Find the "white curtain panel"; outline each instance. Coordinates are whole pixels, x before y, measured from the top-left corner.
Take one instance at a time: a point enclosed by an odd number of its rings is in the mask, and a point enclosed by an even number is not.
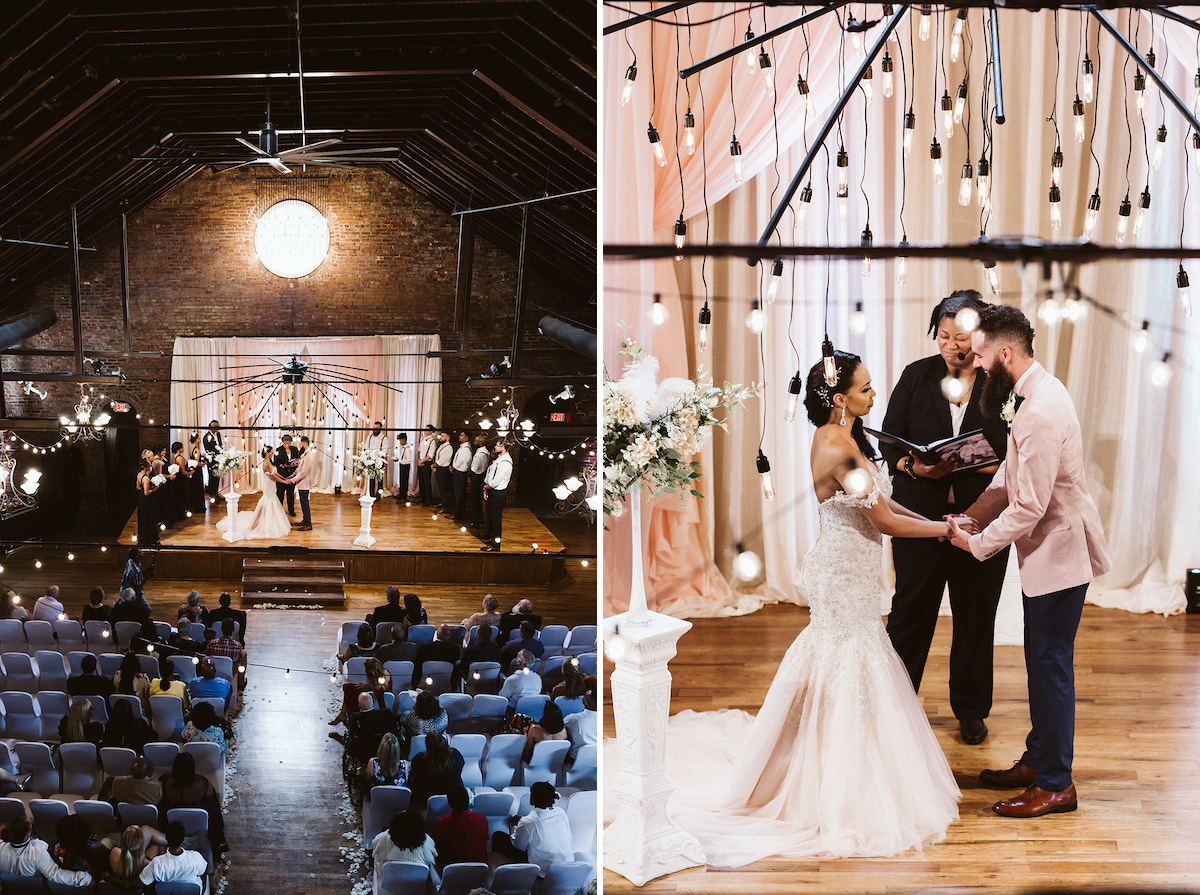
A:
[[[441,387],[441,359],[426,354],[440,349],[440,337],[436,334],[294,339],[176,338],[174,347],[171,394],[172,439],[187,442],[189,434],[216,418],[225,430],[225,442],[236,449],[258,451],[265,446],[279,447],[283,433],[292,434],[294,443],[307,434],[316,455],[313,491],[328,493],[337,487],[359,494],[363,483],[353,475],[352,455],[361,447],[366,431],[346,431],[347,427],[367,431],[378,418],[386,429],[408,431],[411,444],[418,430],[428,422],[440,425]],[[315,369],[302,383],[278,385],[277,367],[294,355]],[[261,491],[264,484],[259,462],[252,456],[237,481],[240,490]],[[268,385],[254,390],[237,379],[256,374]],[[397,472],[392,462],[384,485],[393,494]],[[389,450],[394,446],[396,433],[392,431]],[[253,431],[238,428],[254,424]]]
[[[876,263],[870,278],[861,277],[859,262],[789,261],[760,343],[743,325],[752,298],[763,296],[770,261],[754,268],[737,260],[644,262],[609,260],[605,265],[606,362],[614,376],[618,320],[666,362],[663,375],[688,375],[703,359],[717,381],[767,381],[767,397],[732,415],[729,435],[718,433],[704,456],[706,500],[686,502],[677,512],[698,519],[686,543],[677,529],[666,539],[652,520],[646,533],[652,606],[686,616],[747,612],[764,601],[805,601],[798,587],[799,564],[818,533],[808,465],[812,428],[799,408],[795,422],[783,422],[788,380],[817,361],[825,327],[836,346],[863,356],[879,395],[867,425],[880,425],[893,385],[906,365],[935,351],[926,331],[933,304],[956,288],[978,288],[993,301],[978,262],[910,260],[906,286],[896,285],[896,261]],[[740,42],[749,22],[758,35],[800,15],[796,7],[748,9],[742,4],[692,5],[691,20],[710,22],[691,31],[643,24],[604,39],[605,240],[609,243],[667,242],[682,210],[690,242],[755,242],[840,92],[837,62],[844,52],[848,71],[860,61],[828,16],[808,29],[767,44],[777,75],[774,98],[740,56],[727,61],[681,83],[676,69]],[[1001,301],[1019,305],[1035,323],[1035,355],[1070,389],[1082,424],[1089,481],[1108,535],[1115,568],[1091,587],[1088,600],[1101,605],[1168,614],[1182,611],[1184,570],[1200,561],[1200,528],[1190,519],[1200,479],[1193,457],[1200,430],[1200,322],[1183,316],[1174,295],[1178,261],[1107,261],[1079,269],[1075,285],[1095,302],[1084,320],[1050,327],[1037,319],[1039,289],[1063,286],[1059,269],[1043,284],[1038,268],[1000,265]],[[1093,20],[1086,21],[1088,53],[1096,64],[1096,102],[1086,105],[1087,141],[1074,142],[1072,112],[1081,46],[1081,13],[1067,10],[1054,14],[999,10],[1006,123],[994,126],[993,210],[986,233],[1066,241],[1080,238],[1089,195],[1098,183],[1103,203],[1093,242],[1114,244],[1118,207],[1128,189],[1134,208],[1148,179],[1153,203],[1140,246],[1200,245],[1200,176],[1186,123],[1150,83],[1144,121],[1135,109],[1134,66]],[[809,173],[814,197],[804,225],[794,231],[791,210],[771,242],[856,246],[868,221],[876,244],[970,242],[983,228],[979,204],[958,205],[958,176],[964,162],[978,163],[982,144],[979,106],[985,58],[980,9],[967,19],[972,51],[942,70],[936,36],[925,44],[903,22],[889,50],[895,65],[895,96],[883,99],[881,63],[874,63],[874,103],[867,105],[860,90],[843,115],[840,138],[849,155],[849,215],[844,226],[826,206],[834,184],[840,130],[834,129]],[[1193,109],[1198,99],[1192,79],[1199,66],[1194,31],[1125,9],[1104,13],[1144,51],[1154,46],[1158,70]],[[947,138],[937,115],[947,183],[934,185],[929,148],[941,91],[952,95],[968,75],[970,135],[962,124]],[[693,549],[723,570],[706,584],[697,576],[656,579],[652,573],[659,554],[689,555]],[[1055,111],[1064,158],[1062,230],[1051,230],[1048,197]],[[763,555],[765,574],[753,585],[727,585],[738,542]],[[916,61],[906,94],[918,118],[914,146],[905,166],[901,146],[905,86],[900,72]],[[706,295],[713,310],[712,345],[706,360],[696,354],[697,314]],[[694,156],[681,155],[688,87],[702,142]],[[760,446],[771,462],[777,498],[765,503],[753,460]],[[636,53],[639,73],[631,103],[620,106],[622,75],[632,59],[627,37]],[[1169,138],[1160,168],[1147,165],[1143,131],[1152,151],[1158,125],[1167,125]],[[729,152],[735,107],[745,180],[735,184]],[[654,121],[667,149],[667,166],[656,165],[646,134],[646,122]],[[605,577],[608,606],[621,608],[628,574]],[[1151,367],[1168,351],[1174,376],[1165,388],[1151,384]],[[645,314],[656,291],[672,316],[655,330]],[[806,121],[795,79],[806,71],[814,106]],[[1150,321],[1150,349],[1136,354],[1130,343],[1142,320]],[[869,321],[865,333],[851,333],[848,318],[860,301]],[[953,11],[944,20],[939,39],[948,47]],[[606,22],[624,19],[623,11],[607,8]]]

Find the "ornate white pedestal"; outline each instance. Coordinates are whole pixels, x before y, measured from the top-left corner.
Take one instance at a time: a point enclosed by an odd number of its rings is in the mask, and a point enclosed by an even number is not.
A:
[[[229,529],[223,534],[223,538],[231,542],[235,542],[242,539],[238,526],[238,503],[242,495],[231,488],[231,489],[224,494],[227,508],[227,514],[229,521]]]
[[[376,499],[364,493],[358,500],[361,507],[361,524],[359,537],[352,541],[354,545],[370,547],[377,541],[371,534],[371,522],[372,506]]]
[[[674,824],[667,815],[666,803],[674,788],[665,771],[665,739],[670,699],[670,674],[666,663],[676,654],[676,641],[693,626],[689,622],[649,611],[637,622],[630,622],[630,612],[604,619],[605,648],[616,669],[610,678],[620,767],[612,788],[620,806],[617,818],[604,832],[604,866],[640,886],[657,877],[705,863],[705,858],[697,840]]]

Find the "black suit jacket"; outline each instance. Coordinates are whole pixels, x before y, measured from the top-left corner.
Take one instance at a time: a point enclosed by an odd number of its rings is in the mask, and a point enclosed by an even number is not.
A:
[[[954,435],[949,402],[941,392],[941,382],[946,373],[945,361],[939,354],[913,362],[905,368],[890,398],[882,429],[916,444],[924,444]],[[970,471],[950,474],[940,479],[913,478],[899,471],[898,463],[906,453],[901,448],[883,443],[879,447],[893,474],[893,497],[900,504],[931,519],[939,519],[949,511],[948,492],[953,484],[956,509],[965,509],[985,490],[993,474]],[[986,420],[979,411],[978,400],[986,378],[984,371],[978,369],[960,432],[965,433],[982,428],[987,439],[1001,460],[1006,456],[1007,426],[998,416]]]
[[[291,476],[295,471],[300,455],[300,451],[296,446],[288,447],[282,445],[274,451],[273,462],[277,468],[278,474],[286,478]]]
[[[394,604],[386,603],[376,607],[364,620],[373,626],[384,622],[403,623],[407,618],[407,613],[404,606],[399,604]]]
[[[522,622],[528,620],[534,625],[535,629],[541,630],[542,624],[541,616],[533,613],[523,614],[511,611],[502,615],[499,628],[498,642],[503,643],[508,633],[519,628]]]
[[[247,614],[244,610],[240,610],[229,607],[219,607],[204,613],[203,622],[206,627],[211,627],[216,631],[218,636],[222,635],[220,624],[223,619],[229,618],[238,624],[238,638],[241,643],[245,644],[245,635],[247,624]]]
[[[210,430],[204,434],[202,439],[203,449],[205,453],[211,456],[217,452],[219,446],[223,444],[223,440],[219,431],[214,435]]]
[[[427,661],[442,661],[454,664],[459,660],[461,649],[459,645],[451,641],[438,641],[434,641],[420,646],[414,664],[414,681],[419,680],[422,670],[423,663]]]

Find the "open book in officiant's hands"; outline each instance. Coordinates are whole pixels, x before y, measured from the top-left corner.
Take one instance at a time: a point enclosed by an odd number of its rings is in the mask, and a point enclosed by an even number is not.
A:
[[[922,445],[912,443],[898,436],[864,426],[865,432],[881,441],[909,450],[926,464],[933,465],[945,460],[954,460],[954,471],[958,472],[990,466],[999,462],[999,458],[981,429]]]

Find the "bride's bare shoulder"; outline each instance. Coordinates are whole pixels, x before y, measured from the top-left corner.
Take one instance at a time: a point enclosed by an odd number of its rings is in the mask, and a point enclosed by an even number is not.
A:
[[[818,501],[824,501],[841,490],[841,476],[853,461],[857,460],[859,452],[853,443],[834,436],[828,436],[818,430],[818,436],[814,438],[810,461],[814,487]]]

